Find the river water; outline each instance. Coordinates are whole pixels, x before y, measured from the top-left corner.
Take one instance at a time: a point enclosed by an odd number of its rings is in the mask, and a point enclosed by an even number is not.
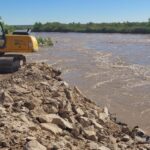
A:
[[[37,36],[47,37],[51,37],[54,43],[54,47],[48,48],[41,48],[39,52],[34,54],[28,55],[28,61],[44,61],[57,67],[62,69],[62,76],[71,86],[77,85],[83,92],[85,94],[102,107],[107,106],[112,113],[117,116],[118,120],[128,123],[132,127],[138,125],[150,133],[150,35],[146,35],[116,34],[99,34],[65,33],[33,33]]]

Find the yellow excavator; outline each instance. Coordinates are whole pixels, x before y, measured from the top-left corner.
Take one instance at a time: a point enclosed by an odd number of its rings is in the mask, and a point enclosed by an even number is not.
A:
[[[0,73],[8,73],[17,71],[21,66],[26,64],[26,59],[24,55],[21,54],[24,53],[28,53],[37,52],[38,50],[38,43],[35,37],[31,35],[30,34],[30,30],[21,30],[16,31],[11,34],[5,34],[5,32],[2,24],[0,21]]]

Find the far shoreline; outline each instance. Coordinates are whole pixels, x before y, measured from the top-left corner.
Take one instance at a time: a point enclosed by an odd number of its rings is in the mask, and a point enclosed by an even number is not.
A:
[[[59,31],[53,32],[55,31],[49,32],[43,31],[39,31],[37,32],[33,31],[30,33],[64,33],[68,34],[72,33],[83,34],[118,34],[131,35],[150,35],[150,33],[127,33],[113,32],[114,33],[108,32],[105,33],[101,32],[63,32]]]
[[[8,30],[9,28],[12,30],[22,30],[30,28],[34,32],[50,32],[69,33],[105,33],[112,34],[116,33],[125,34],[150,34],[150,20],[146,21],[148,22],[121,22],[103,23],[95,23],[91,22],[87,23],[79,23],[81,22],[75,23],[76,22],[68,23],[52,22],[40,23],[42,22],[37,22],[31,25],[8,25]]]

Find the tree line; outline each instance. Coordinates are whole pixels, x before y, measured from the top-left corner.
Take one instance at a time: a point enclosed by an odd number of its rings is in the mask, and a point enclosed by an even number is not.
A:
[[[33,32],[71,32],[90,33],[131,33],[150,34],[150,20],[149,18],[147,22],[127,22],[119,23],[121,22],[115,23],[92,23],[92,22],[84,24],[80,23],[70,23],[66,24],[66,23],[53,22],[49,22],[45,23],[37,22],[33,25],[7,25],[3,22],[6,32],[10,32],[16,30],[21,30],[31,28]],[[1,16],[0,18],[0,22],[2,20]]]
[[[77,23],[71,23],[67,24],[56,22],[50,22],[43,24],[40,22],[36,22],[32,27],[32,31],[35,32],[73,32],[90,33],[139,33],[146,34],[150,33],[150,20],[147,22],[133,22],[115,23],[89,23],[85,24]]]

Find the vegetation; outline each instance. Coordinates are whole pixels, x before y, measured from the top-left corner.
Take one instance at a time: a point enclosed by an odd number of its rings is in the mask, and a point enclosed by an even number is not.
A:
[[[55,22],[51,23],[47,23],[43,24],[39,22],[35,23],[32,28],[32,31],[37,32],[74,32],[91,33],[142,33],[147,34],[145,33],[150,33],[150,20],[149,18],[148,22],[133,22],[115,23],[89,23],[85,24],[77,23],[71,23],[67,24]]]
[[[135,33],[150,34],[150,17],[147,22],[135,22],[111,23],[93,23],[91,22],[86,24],[76,23],[70,23],[68,24],[56,22],[48,22],[44,24],[40,23],[42,22],[37,22],[33,25],[13,25],[9,26],[3,23],[6,31],[9,32],[15,30],[19,30],[31,28],[33,32],[72,32],[91,33]],[[2,19],[0,16],[0,20],[2,23]]]
[[[52,42],[51,38],[47,37],[49,38],[37,37],[37,40],[40,47],[47,46],[53,46],[53,42]]]

